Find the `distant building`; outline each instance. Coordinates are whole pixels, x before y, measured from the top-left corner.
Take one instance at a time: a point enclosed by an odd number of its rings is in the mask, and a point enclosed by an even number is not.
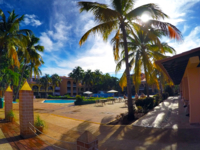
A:
[[[28,80],[29,84],[31,87],[33,91],[35,96],[38,97],[45,98],[47,94],[48,95],[55,95],[60,96],[67,95],[74,96],[80,94],[81,94],[85,91],[92,90],[92,88],[87,86],[83,85],[80,83],[77,84],[72,78],[64,76],[60,76],[61,80],[61,84],[60,82],[59,86],[54,87],[54,86],[50,84],[49,87],[48,86],[46,90],[45,87],[37,82],[37,80],[40,78],[32,78]]]

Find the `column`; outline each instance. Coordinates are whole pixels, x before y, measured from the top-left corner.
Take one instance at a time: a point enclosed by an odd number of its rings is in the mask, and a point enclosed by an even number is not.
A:
[[[8,88],[6,90],[4,96],[5,94],[5,119],[8,120],[9,120],[8,115],[9,112],[13,110],[12,107],[13,96],[13,92],[10,87],[9,85]]]
[[[35,130],[33,128],[30,124],[34,125],[34,121],[33,106],[33,92],[28,83],[26,81],[19,92],[19,110],[20,128],[20,134],[23,138],[27,138],[31,137],[35,135],[33,131]]]
[[[85,131],[77,140],[77,150],[94,150],[98,149],[98,140],[93,134],[88,131]]]

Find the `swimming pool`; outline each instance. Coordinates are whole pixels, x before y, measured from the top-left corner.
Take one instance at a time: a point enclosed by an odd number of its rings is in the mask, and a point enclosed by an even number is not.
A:
[[[44,103],[74,103],[76,101],[74,100],[44,100],[43,104]]]

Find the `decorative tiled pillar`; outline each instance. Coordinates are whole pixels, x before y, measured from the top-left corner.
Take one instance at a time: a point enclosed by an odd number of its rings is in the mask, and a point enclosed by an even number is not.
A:
[[[13,97],[13,93],[10,87],[9,85],[5,92],[4,97],[5,95],[5,119],[8,120],[9,118],[8,119],[8,114],[11,110],[12,112],[12,105]]]
[[[77,140],[77,150],[97,150],[98,148],[98,140],[93,134],[88,131],[85,131]]]
[[[33,92],[28,83],[26,81],[19,92],[19,109],[20,127],[20,135],[24,138],[28,138],[34,136],[34,130],[32,126],[30,124],[34,125],[34,121],[33,106]]]

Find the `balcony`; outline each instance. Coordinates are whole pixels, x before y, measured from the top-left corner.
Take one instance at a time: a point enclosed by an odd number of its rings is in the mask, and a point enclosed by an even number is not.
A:
[[[67,87],[71,87],[71,84],[67,84]]]
[[[53,90],[48,90],[48,92],[53,92]]]
[[[40,92],[45,92],[45,89],[40,89]]]
[[[73,85],[73,87],[76,87],[76,85]]]
[[[71,93],[71,90],[67,90],[67,93]]]
[[[40,90],[36,89],[31,90],[34,92],[38,92]]]
[[[55,90],[60,90],[60,87],[55,87]]]
[[[54,92],[54,95],[60,95],[60,92]]]

